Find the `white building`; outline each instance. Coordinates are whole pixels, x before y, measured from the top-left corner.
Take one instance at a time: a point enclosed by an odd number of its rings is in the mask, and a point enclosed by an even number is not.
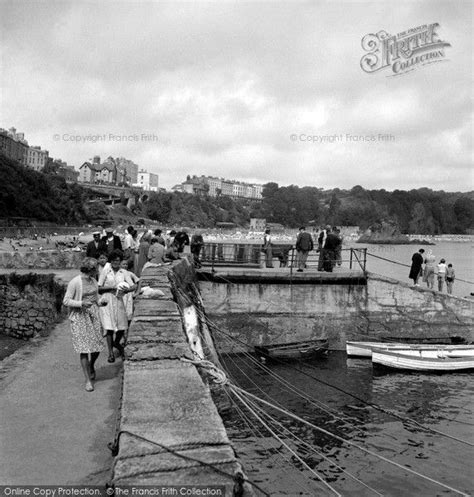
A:
[[[26,166],[30,167],[36,171],[41,171],[44,167],[48,161],[49,153],[47,150],[41,150],[41,147],[37,146],[30,146],[27,151]]]
[[[137,175],[137,182],[132,186],[136,186],[142,188],[146,191],[158,191],[158,175],[156,174],[150,173],[144,170],[140,170]]]

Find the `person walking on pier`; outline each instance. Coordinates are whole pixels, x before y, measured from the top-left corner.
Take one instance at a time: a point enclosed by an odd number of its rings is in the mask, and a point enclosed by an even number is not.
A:
[[[271,229],[267,228],[264,233],[264,238],[263,243],[262,250],[265,254],[265,262],[266,268],[273,268],[273,263],[272,242],[270,234],[270,230]]]
[[[109,265],[106,265],[98,281],[99,292],[107,303],[107,306],[101,309],[100,317],[106,338],[109,355],[108,360],[109,364],[115,362],[115,358],[113,348],[117,349],[123,358],[124,349],[120,342],[125,333],[128,328],[128,320],[125,305],[123,299],[123,295],[133,290],[126,282],[126,273],[120,267],[123,256],[122,252],[117,250],[112,252],[109,257]],[[114,341],[114,333],[116,334]]]
[[[100,253],[106,250],[106,246],[101,238],[101,231],[95,231],[91,234],[93,235],[93,240],[88,243],[86,249],[86,257],[90,257],[98,259]]]
[[[200,253],[204,245],[203,237],[200,231],[194,233],[191,238],[191,242],[190,246],[191,252],[193,256],[193,261],[196,268],[201,268],[202,266],[200,259]]]
[[[306,228],[304,226],[299,228],[299,233],[297,237],[296,246],[297,255],[296,259],[296,263],[298,267],[297,271],[301,273],[306,266],[307,257],[310,251],[313,250],[314,246],[313,240],[311,234],[306,232]]]
[[[437,267],[437,275],[438,287],[438,291],[442,292],[444,283],[445,282],[446,274],[447,267],[445,263],[446,262],[444,258],[442,259],[441,259]]]
[[[332,272],[334,267],[336,263],[336,251],[341,242],[337,234],[330,229],[328,229],[327,232],[326,241],[324,246],[323,259],[323,267],[324,271],[328,272]]]
[[[452,264],[451,263],[447,265],[446,274],[446,278],[447,292],[448,294],[452,294],[454,281],[455,279],[455,272]]]
[[[430,249],[425,259],[425,266],[423,276],[423,281],[426,282],[428,288],[433,289],[434,285],[435,265],[434,265],[436,258]]]
[[[414,281],[414,286],[418,286],[418,279],[422,273],[423,257],[424,251],[422,247],[420,250],[412,255],[412,262],[409,275],[409,278]]]
[[[99,302],[98,285],[95,278],[97,271],[97,259],[89,257],[85,257],[82,262],[80,268],[81,274],[73,278],[69,283],[62,303],[69,308],[69,316],[73,347],[76,353],[80,354],[80,361],[86,381],[85,390],[89,392],[94,391],[95,370],[94,365],[100,353],[104,348],[101,323],[98,306]]]
[[[105,229],[106,235],[102,239],[104,246],[104,250],[108,253],[106,254],[110,254],[115,250],[122,250],[122,244],[119,236],[115,235],[113,227],[109,227]]]
[[[328,231],[330,230],[330,226],[326,226],[325,228],[321,229],[321,230],[318,237],[318,247],[317,252],[319,253],[318,264],[318,271],[324,271],[324,252]]]

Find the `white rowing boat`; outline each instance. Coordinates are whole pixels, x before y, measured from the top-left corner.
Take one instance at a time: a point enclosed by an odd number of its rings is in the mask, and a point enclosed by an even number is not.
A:
[[[421,348],[416,351],[405,349],[380,349],[374,348],[372,351],[372,364],[386,367],[406,370],[423,371],[458,371],[474,369],[474,355],[467,356],[451,355],[445,350],[441,349],[437,352],[433,350],[425,350]]]
[[[371,358],[373,349],[397,351],[411,355],[418,355],[420,351],[424,351],[432,357],[437,357],[439,350],[451,357],[459,357],[474,356],[474,344],[470,345],[456,345],[434,344],[404,344],[400,343],[372,342],[346,341],[346,351],[348,356],[354,356]]]

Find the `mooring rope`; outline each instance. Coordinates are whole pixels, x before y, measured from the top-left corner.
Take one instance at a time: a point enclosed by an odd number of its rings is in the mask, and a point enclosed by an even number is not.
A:
[[[215,377],[219,384],[227,387],[242,401],[241,396],[249,397],[294,419],[341,442],[349,445],[375,457],[426,480],[466,497],[470,496],[463,492],[441,482],[385,457],[369,449],[367,449],[351,441],[337,435],[306,420],[286,409],[284,409],[257,396],[229,382],[226,374],[209,361],[203,360],[190,360],[182,358],[186,362],[191,362],[197,366],[210,369],[211,376]],[[292,451],[277,435],[277,439],[291,451]],[[313,472],[302,459],[301,462]],[[314,473],[317,478],[322,479],[317,473]],[[338,495],[340,495],[331,487],[329,487]],[[274,433],[268,427],[269,432]],[[294,455],[300,460],[300,456]],[[252,412],[247,404],[246,407]]]
[[[328,457],[315,449],[312,445],[302,439],[293,433],[287,428],[279,421],[273,417],[267,412],[256,404],[248,399],[249,402],[257,412],[266,417],[276,424],[289,435],[293,437],[300,443],[313,452],[331,464],[331,465],[350,477],[373,492],[380,496],[383,496],[379,492],[368,485],[353,475],[337,464]]]
[[[128,430],[121,430],[118,434],[119,439],[121,434],[126,434],[137,439],[150,444],[155,445],[180,458],[204,466],[208,467],[220,474],[228,477],[232,480],[236,481],[237,474],[232,474],[222,470],[214,464],[236,464],[236,459],[228,459],[211,463],[183,454],[162,443],[155,441],[132,432]],[[243,481],[253,486],[263,494],[266,496],[271,497],[271,495],[265,491],[258,485],[247,478],[243,478]],[[182,466],[183,468],[190,467],[189,465],[185,466]],[[175,469],[181,469],[177,465]],[[157,468],[156,472],[159,472]]]
[[[268,431],[273,437],[277,440],[306,468],[322,483],[336,495],[339,497],[343,496],[338,492],[328,483],[315,471],[286,443],[273,431],[263,419],[259,416],[239,393],[235,391],[233,391],[234,394],[249,411]]]
[[[310,489],[295,478],[294,474],[288,470],[288,466],[284,466],[284,463],[294,465],[289,456],[285,456],[279,451],[273,451],[269,448],[264,447],[262,443],[258,440],[266,438],[259,426],[251,422],[251,421],[240,406],[237,401],[230,393],[228,389],[223,389],[227,397],[252,434],[256,440],[267,454],[266,464],[274,464],[278,465],[279,469],[285,473],[287,478],[292,480],[299,488],[308,493],[312,493]]]
[[[408,467],[391,460],[370,450],[360,446],[354,443],[313,424],[303,418],[300,417],[287,410],[283,409],[240,388],[232,384],[228,384],[228,386],[231,390],[235,390],[244,396],[248,396],[255,400],[264,404],[292,418],[342,442],[350,445],[364,452],[406,471],[426,480],[443,487],[465,497],[469,497],[469,495],[463,492],[416,471],[411,469]]]

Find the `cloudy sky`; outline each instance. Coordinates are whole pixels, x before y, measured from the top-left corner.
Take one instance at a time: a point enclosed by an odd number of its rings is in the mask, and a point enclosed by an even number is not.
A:
[[[449,191],[472,189],[472,9],[470,1],[363,1],[183,2],[90,1],[86,2],[0,0],[1,62],[0,128],[14,127],[24,132],[30,145],[39,145],[76,167],[94,155],[127,157],[149,171],[159,174],[160,187],[170,188],[190,174],[205,174],[253,182],[348,188],[358,184],[368,188],[405,189],[424,187]],[[365,53],[360,42],[365,35],[385,31],[391,35],[437,22],[437,38],[450,44],[437,59],[396,76],[390,66],[371,74],[363,71],[359,62]]]

